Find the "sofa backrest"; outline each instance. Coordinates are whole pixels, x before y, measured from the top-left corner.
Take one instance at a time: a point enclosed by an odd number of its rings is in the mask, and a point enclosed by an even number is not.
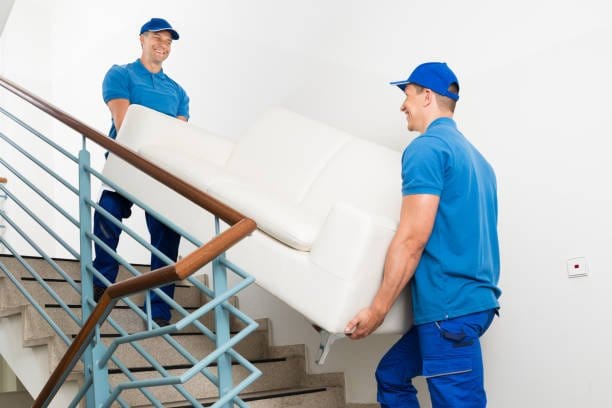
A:
[[[302,201],[310,187],[323,169],[346,142],[352,138],[349,134],[312,120],[280,107],[273,107],[266,111],[238,142],[227,162],[226,169],[232,174],[254,186],[271,192],[285,200],[289,204],[297,204]]]
[[[397,221],[399,217],[401,202],[401,154],[397,151],[391,149],[363,139],[353,138],[344,145],[334,156],[320,173],[309,189],[300,207],[312,214],[328,214],[335,203],[341,202],[373,214]]]
[[[246,215],[256,220],[261,229],[295,249],[309,251],[317,237],[322,225],[336,203],[347,204],[371,214],[398,222],[401,202],[400,163],[401,153],[369,141],[354,137],[345,132],[304,117],[281,107],[269,108],[236,144],[224,168],[233,177],[221,179],[211,185],[210,192]]]
[[[377,215],[398,219],[401,200],[400,165],[401,153],[372,142],[354,137],[343,131],[305,117],[281,107],[272,107],[267,110],[237,143],[226,164],[226,169],[238,178],[247,181],[253,188],[271,192],[287,204],[294,205],[313,215],[325,217],[335,202],[341,201]]]

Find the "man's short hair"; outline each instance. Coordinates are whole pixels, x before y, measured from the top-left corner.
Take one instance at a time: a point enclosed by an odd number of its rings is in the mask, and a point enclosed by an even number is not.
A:
[[[446,96],[441,95],[438,93],[432,90],[436,98],[437,103],[439,107],[449,110],[454,113],[457,101],[454,100]],[[448,91],[452,93],[458,93],[459,89],[457,83],[453,83],[448,87]],[[409,85],[414,87],[418,95],[422,92],[426,87],[413,83]]]

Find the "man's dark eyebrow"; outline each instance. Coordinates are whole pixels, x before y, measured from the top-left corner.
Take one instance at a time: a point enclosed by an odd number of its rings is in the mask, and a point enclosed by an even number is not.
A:
[[[157,37],[160,38],[162,38],[161,34],[158,32],[153,32],[152,34]],[[174,40],[171,38],[167,39],[171,42]]]

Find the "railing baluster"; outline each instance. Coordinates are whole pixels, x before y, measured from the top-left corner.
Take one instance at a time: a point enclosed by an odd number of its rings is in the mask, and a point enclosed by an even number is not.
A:
[[[231,358],[228,353],[223,353],[218,360],[219,398],[223,397],[232,389],[233,383],[232,375]],[[216,343],[217,348],[221,347],[230,340],[230,324],[228,311],[220,305],[215,308],[215,321]],[[224,265],[220,261],[224,256],[224,252],[214,259],[212,264],[213,274],[213,279],[215,298],[226,292],[228,287],[227,276],[227,272]],[[215,230],[217,236],[220,232],[219,218],[215,216]],[[233,403],[224,404],[222,408],[232,408]]]
[[[1,190],[0,191],[0,213],[4,213],[5,204],[7,197],[5,193],[4,195],[4,186],[7,182],[7,179],[3,177],[0,177],[0,184],[3,189]],[[4,218],[0,216],[0,238],[2,238],[6,230],[6,228],[4,224]],[[0,249],[1,251],[1,247],[0,245]]]
[[[93,308],[88,301],[93,295],[93,276],[88,270],[88,266],[92,266],[92,242],[88,235],[92,229],[92,220],[91,209],[87,203],[91,196],[91,184],[90,175],[86,170],[90,163],[90,155],[86,148],[86,139],[83,137],[83,147],[79,154],[79,206],[80,228],[80,266],[82,297],[81,295],[82,315],[82,321],[85,322],[93,312]],[[108,366],[99,367],[96,363],[105,352],[105,348],[100,339],[98,326],[92,342],[87,348],[83,356],[83,361],[85,368],[84,374],[86,383],[91,378],[93,385],[86,394],[87,407],[96,407],[109,396],[108,371]]]

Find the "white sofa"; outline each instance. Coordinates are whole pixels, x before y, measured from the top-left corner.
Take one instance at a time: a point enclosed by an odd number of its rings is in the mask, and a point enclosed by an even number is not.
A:
[[[304,117],[280,107],[269,108],[236,142],[137,105],[131,105],[116,140],[256,221],[259,230],[230,250],[228,257],[256,278],[256,283],[298,311],[314,324],[332,334],[340,333],[356,312],[370,303],[380,283],[386,250],[398,223],[401,202],[400,171],[400,153]],[[195,206],[111,155],[105,165],[104,174],[193,234],[201,236],[203,213]],[[404,333],[411,325],[411,309],[408,291],[404,292],[376,333]]]

